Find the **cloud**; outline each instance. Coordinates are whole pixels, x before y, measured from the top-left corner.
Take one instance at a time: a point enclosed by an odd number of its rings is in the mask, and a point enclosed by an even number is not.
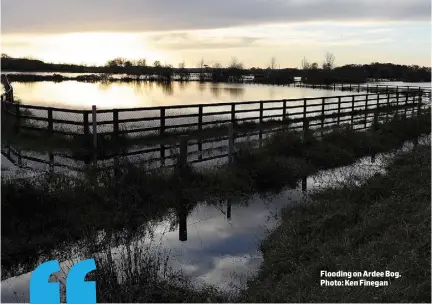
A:
[[[79,0],[69,1],[47,0],[11,0],[2,2],[2,33],[48,33],[93,31],[130,31],[143,32],[222,28],[259,24],[317,22],[323,21],[355,23],[372,21],[376,22],[391,21],[397,22],[406,21],[429,21],[431,5],[430,0],[300,0],[275,0],[271,1],[259,0],[225,0],[213,1],[191,0],[186,1],[168,0],[151,1],[147,0],[113,0],[97,1]]]
[[[156,45],[160,48],[174,50],[187,50],[210,49],[225,49],[230,48],[249,47],[263,38],[256,37],[243,36],[229,37],[224,37],[216,35],[202,35],[184,32],[182,33],[172,33],[153,35],[146,39],[150,45]]]

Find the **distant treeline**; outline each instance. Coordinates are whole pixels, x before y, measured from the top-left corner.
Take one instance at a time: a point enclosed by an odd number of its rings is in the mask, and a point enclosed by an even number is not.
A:
[[[13,58],[3,54],[1,60],[2,71],[29,72],[58,72],[81,73],[120,74],[125,74],[138,78],[144,75],[156,75],[159,81],[171,81],[174,74],[178,75],[178,79],[188,81],[193,73],[198,73],[200,80],[205,81],[223,82],[232,81],[241,81],[244,75],[253,75],[256,83],[282,84],[293,83],[295,77],[302,77],[302,81],[312,84],[355,83],[362,83],[372,79],[386,79],[394,81],[419,82],[431,82],[431,67],[426,67],[399,65],[388,63],[374,63],[362,65],[351,64],[333,68],[333,58],[320,69],[316,63],[302,62],[302,69],[292,68],[278,69],[273,66],[268,68],[244,68],[242,63],[234,59],[229,66],[224,67],[220,64],[215,64],[210,67],[202,61],[198,68],[186,68],[184,63],[180,63],[178,68],[168,65],[162,65],[159,61],[155,61],[152,66],[147,65],[145,60],[131,61],[119,58],[108,61],[105,66],[91,66],[68,64],[60,64],[46,63],[40,60],[23,58]]]

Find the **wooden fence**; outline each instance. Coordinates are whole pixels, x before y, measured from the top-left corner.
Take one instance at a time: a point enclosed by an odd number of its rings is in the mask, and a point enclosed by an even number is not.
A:
[[[372,93],[381,92],[381,93],[400,92],[398,93],[407,92],[422,92],[425,96],[430,98],[431,94],[431,87],[418,86],[414,86],[406,85],[408,86],[396,85],[370,84],[310,84],[299,82],[293,83],[293,86],[298,87],[302,87],[316,89],[327,89],[341,91],[352,91]]]
[[[383,108],[369,112],[355,112],[343,113],[338,117],[334,117],[328,120],[324,126],[320,120],[306,120],[304,124],[292,124],[285,126],[275,126],[271,128],[261,128],[252,131],[227,128],[224,135],[203,139],[191,139],[181,142],[146,145],[130,148],[126,151],[112,153],[104,158],[96,160],[99,168],[104,168],[108,170],[119,167],[122,159],[126,159],[133,163],[143,165],[147,168],[172,168],[179,159],[179,155],[183,148],[183,160],[191,165],[206,166],[220,164],[229,161],[237,147],[246,144],[250,147],[261,146],[266,139],[274,133],[282,129],[301,131],[307,128],[318,138],[331,126],[349,125],[355,130],[363,130],[371,127],[374,123],[384,121],[396,114],[409,117],[417,114],[420,109],[419,104],[415,104],[402,107],[393,107],[389,110]],[[91,156],[86,159],[64,152],[55,152],[49,151],[42,153],[25,151],[21,151],[9,145],[4,145],[1,153],[14,164],[19,167],[25,167],[40,171],[48,171],[52,172],[62,170],[77,172],[83,172],[94,160]]]
[[[309,98],[276,100],[218,103],[191,105],[181,105],[161,107],[151,107],[120,109],[97,110],[94,105],[93,110],[78,110],[17,104],[3,101],[2,106],[3,119],[7,124],[7,128],[12,128],[17,132],[24,130],[41,131],[49,135],[54,133],[90,138],[98,135],[107,135],[117,138],[121,136],[136,137],[155,136],[163,136],[178,132],[202,131],[208,128],[212,128],[231,123],[237,126],[247,123],[253,123],[264,124],[270,121],[301,121],[307,118],[320,119],[325,123],[326,119],[341,115],[342,113],[356,111],[373,111],[374,109],[391,106],[407,106],[422,103],[423,91],[380,93],[375,93]]]

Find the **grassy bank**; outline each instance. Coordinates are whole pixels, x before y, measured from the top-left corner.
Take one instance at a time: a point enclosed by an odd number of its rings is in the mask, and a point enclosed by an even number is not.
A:
[[[387,174],[374,176],[361,186],[354,186],[349,180],[343,188],[329,188],[314,194],[309,201],[300,203],[284,210],[281,226],[274,231],[262,244],[264,262],[257,277],[249,282],[247,290],[243,291],[241,300],[247,302],[431,302],[430,286],[431,282],[430,269],[430,205],[431,161],[430,146],[420,146],[413,151],[397,157],[387,168]],[[349,271],[399,271],[402,276],[398,279],[391,279],[389,287],[320,287],[320,274],[321,270],[336,272],[340,270]]]
[[[278,191],[288,185],[294,185],[299,179],[323,169],[352,163],[361,156],[392,150],[407,140],[412,140],[421,135],[430,133],[430,112],[408,119],[396,117],[390,121],[379,125],[377,131],[357,132],[347,128],[331,130],[319,140],[312,135],[282,130],[266,141],[262,148],[252,149],[248,146],[240,148],[236,153],[234,165],[199,171],[193,169],[149,172],[142,168],[125,163],[114,176],[108,172],[102,173],[97,170],[87,172],[87,179],[77,179],[60,175],[46,175],[34,180],[2,181],[2,213],[8,215],[2,219],[2,274],[14,273],[19,263],[25,263],[29,272],[33,269],[40,255],[79,239],[95,239],[101,229],[109,236],[127,234],[130,238],[141,233],[143,224],[169,219],[175,225],[180,208],[187,214],[200,202],[204,200],[211,204],[217,204],[222,199],[233,198],[237,201],[257,192]],[[145,279],[138,274],[131,277],[122,285],[108,276],[113,288],[105,290],[105,300],[109,302],[122,294],[126,296],[130,287]],[[171,299],[169,291],[160,298],[155,296],[155,301],[178,301],[179,289],[175,289]],[[111,267],[109,259],[101,271],[101,275]],[[192,291],[191,302],[199,298],[200,294]],[[218,299],[219,294],[206,290],[212,294],[212,299]],[[153,283],[166,282],[152,276]],[[108,237],[104,245],[112,243]],[[142,274],[147,270],[144,263]]]

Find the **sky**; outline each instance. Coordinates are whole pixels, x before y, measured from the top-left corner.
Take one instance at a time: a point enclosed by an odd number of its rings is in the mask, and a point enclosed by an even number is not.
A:
[[[412,65],[431,66],[431,0],[220,0],[216,1],[194,0],[181,1],[175,0],[77,0],[69,1],[47,0],[1,0],[1,52],[14,57],[31,57],[49,62],[80,63],[95,65],[102,65],[112,58],[123,57],[134,60],[145,58],[150,65],[156,60],[175,66],[184,61],[187,67],[195,67],[202,58],[206,64],[220,63],[227,66],[234,57],[248,67],[268,67],[273,56],[279,67],[299,67],[303,58],[321,64],[327,51],[333,53],[336,59],[336,65],[387,62]]]

